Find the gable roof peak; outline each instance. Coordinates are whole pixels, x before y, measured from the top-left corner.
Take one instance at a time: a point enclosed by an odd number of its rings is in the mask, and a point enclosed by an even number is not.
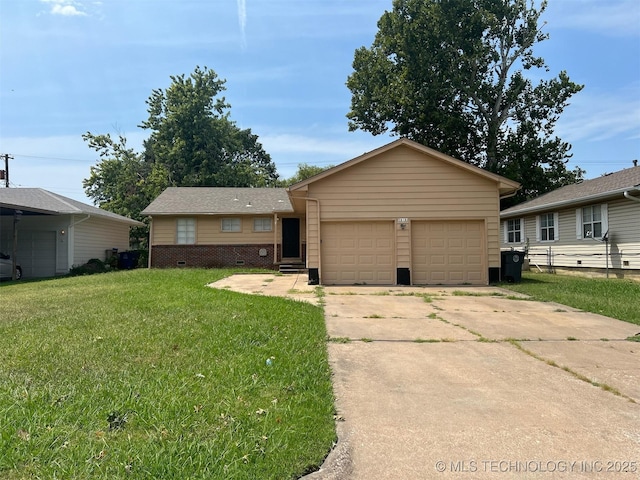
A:
[[[450,156],[405,137],[400,138],[366,153],[328,169],[320,173],[288,187],[287,191],[303,190],[310,184],[377,156],[394,149],[403,146],[410,148],[436,159],[485,178],[498,184],[501,196],[507,196],[516,192],[520,187],[519,183],[506,178]]]

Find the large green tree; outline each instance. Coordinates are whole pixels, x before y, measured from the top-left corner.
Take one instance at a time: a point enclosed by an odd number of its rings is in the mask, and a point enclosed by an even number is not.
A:
[[[278,178],[275,165],[250,129],[241,129],[229,119],[229,104],[219,95],[224,89],[225,80],[220,80],[213,70],[197,68],[189,77],[182,75],[171,77],[172,83],[166,90],[155,89],[147,101],[149,118],[139,126],[152,132],[145,143],[145,161],[163,165],[169,173],[169,184],[177,186],[223,186],[254,187],[273,186]]]
[[[171,85],[165,90],[155,89],[147,101],[149,118],[140,125],[151,133],[144,143],[144,151],[138,152],[127,146],[126,139],[122,134],[116,140],[108,134],[93,134],[88,132],[82,137],[98,154],[100,159],[96,166],[91,167],[89,178],[83,180],[84,192],[101,208],[142,221],[141,211],[168,186],[234,186],[251,187],[274,186],[278,178],[275,165],[250,129],[240,129],[230,118],[230,106],[220,94],[224,89],[224,80],[219,79],[213,70],[197,67],[189,77],[183,75],[171,77]],[[132,237],[144,236],[144,231],[133,229]]]
[[[584,87],[571,81],[565,71],[553,78],[540,80],[535,84],[528,74],[533,69],[549,72],[544,59],[534,55],[534,46],[549,37],[539,29],[540,16],[547,6],[544,0],[537,9],[533,0],[394,0],[392,11],[384,13],[378,23],[378,30],[371,48],[362,47],[355,52],[352,72],[346,83],[352,93],[351,111],[347,114],[350,130],[361,129],[377,135],[388,131],[412,139],[460,159],[519,181],[524,186],[515,201],[523,200],[580,179],[584,172],[578,168],[570,172],[566,167],[571,146],[554,135],[555,125],[571,97]]]

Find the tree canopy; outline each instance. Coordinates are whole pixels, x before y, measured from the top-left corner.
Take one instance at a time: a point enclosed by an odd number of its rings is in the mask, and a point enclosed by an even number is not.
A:
[[[172,84],[165,90],[155,89],[147,101],[149,118],[139,126],[152,132],[145,144],[145,162],[161,163],[168,170],[170,184],[176,186],[218,186],[257,187],[274,185],[277,178],[276,168],[271,159],[250,129],[241,130],[229,117],[229,106],[223,97],[218,96],[224,89],[225,80],[219,80],[214,70],[197,68],[188,78],[183,75],[171,76]]]
[[[570,80],[563,70],[555,78],[539,80],[536,85],[526,74],[533,69],[548,71],[544,59],[534,55],[533,47],[549,37],[539,28],[540,16],[547,6],[545,1],[536,9],[533,0],[394,0],[392,11],[384,13],[378,23],[378,30],[371,48],[362,47],[355,51],[352,73],[346,83],[352,93],[351,111],[347,114],[350,130],[362,129],[376,135],[386,132],[407,137],[462,160],[519,181],[524,187],[515,200],[520,201],[580,179],[584,172],[578,168],[570,172],[566,167],[571,146],[554,135],[555,124],[572,96],[584,88]]]
[[[295,174],[290,178],[283,180],[279,182],[280,186],[285,187],[289,186],[307,179],[320,173],[327,169],[332,168],[333,164],[325,167],[316,166],[305,163],[300,163]]]
[[[220,94],[224,89],[224,80],[219,79],[213,70],[197,67],[189,77],[182,75],[171,77],[171,85],[165,90],[155,89],[147,101],[149,118],[139,126],[151,132],[141,153],[127,146],[125,137],[120,135],[116,141],[108,134],[85,133],[82,138],[99,154],[100,160],[96,166],[91,167],[89,178],[82,180],[85,193],[101,208],[139,220],[144,220],[139,213],[168,186],[218,186],[259,187],[276,185],[278,177],[275,165],[250,129],[240,129],[230,118],[230,106]],[[138,236],[140,232],[135,231],[131,234]]]

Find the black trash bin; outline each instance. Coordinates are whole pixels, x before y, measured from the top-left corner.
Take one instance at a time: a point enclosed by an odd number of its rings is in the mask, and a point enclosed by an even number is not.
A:
[[[501,251],[501,280],[511,283],[516,283],[521,282],[522,276],[522,267],[525,255],[523,251]]]
[[[138,262],[139,256],[139,252],[135,251],[129,251],[125,252],[118,253],[118,269],[132,269],[136,268]]]

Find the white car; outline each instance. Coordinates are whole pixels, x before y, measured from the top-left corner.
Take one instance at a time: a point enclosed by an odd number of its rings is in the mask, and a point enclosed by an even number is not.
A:
[[[0,279],[12,279],[12,275],[13,263],[9,255],[0,252]],[[17,280],[21,279],[22,275],[22,269],[18,264],[16,267],[16,278]]]

